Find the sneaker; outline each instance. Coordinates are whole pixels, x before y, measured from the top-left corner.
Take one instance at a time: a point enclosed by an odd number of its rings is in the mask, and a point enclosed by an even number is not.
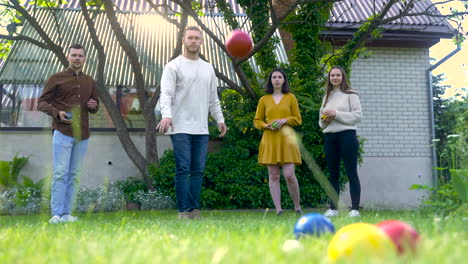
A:
[[[333,217],[338,216],[339,212],[337,211],[339,210],[329,209],[324,213],[324,216],[329,217]]]
[[[74,222],[78,221],[78,217],[77,217],[70,215],[64,215],[61,217],[61,221],[64,222]]]
[[[178,219],[191,219],[190,214],[189,212],[178,212]]]
[[[189,218],[194,219],[200,219],[202,218],[201,213],[202,212],[198,209],[194,209],[193,211],[189,212],[187,212],[189,216]]]
[[[296,210],[295,209],[295,213],[298,215],[303,215],[304,214],[302,210],[300,209]]]
[[[349,217],[360,217],[360,214],[358,210],[351,210],[349,213]]]
[[[57,215],[53,215],[51,219],[49,221],[50,224],[57,224],[62,222],[62,221],[61,217]]]

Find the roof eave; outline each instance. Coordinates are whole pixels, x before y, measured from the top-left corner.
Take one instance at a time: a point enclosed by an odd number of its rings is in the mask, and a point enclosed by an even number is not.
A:
[[[454,30],[452,27],[431,25],[413,25],[391,24],[387,24],[382,26],[385,30],[383,34],[384,38],[386,34],[398,34],[408,36],[412,36],[416,37],[420,36],[424,37],[431,36],[438,38],[452,38],[454,35]],[[329,23],[325,26],[329,29],[326,32],[340,35],[340,32],[354,32],[358,29],[361,24],[353,23]]]

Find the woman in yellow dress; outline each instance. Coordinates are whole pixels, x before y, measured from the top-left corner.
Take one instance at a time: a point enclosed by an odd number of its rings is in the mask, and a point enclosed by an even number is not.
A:
[[[280,176],[280,168],[282,168],[284,177],[286,181],[289,193],[294,203],[294,209],[296,213],[302,214],[300,202],[300,194],[298,182],[295,173],[295,165],[299,165],[302,163],[301,156],[294,131],[291,126],[299,126],[302,122],[296,97],[291,93],[286,74],[283,70],[276,68],[269,74],[266,86],[266,95],[260,98],[258,104],[254,122],[254,126],[258,129],[263,130],[263,134],[259,149],[258,160],[259,164],[267,166],[269,175],[269,187],[273,202],[275,206],[277,215],[281,215],[283,212],[281,205]]]

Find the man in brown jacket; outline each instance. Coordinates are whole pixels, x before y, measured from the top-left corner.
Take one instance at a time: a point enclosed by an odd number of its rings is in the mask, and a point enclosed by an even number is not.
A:
[[[99,103],[96,91],[96,84],[92,77],[83,73],[82,69],[86,59],[85,49],[79,44],[73,44],[68,51],[67,59],[69,64],[68,68],[61,72],[52,75],[47,81],[42,94],[38,102],[38,109],[52,117],[53,139],[53,174],[51,194],[51,205],[52,217],[48,222],[53,224],[64,222],[74,222],[79,219],[71,215],[74,194],[75,180],[80,171],[82,162],[87,149],[88,139],[90,135],[89,122],[89,113],[96,113],[99,108]]]

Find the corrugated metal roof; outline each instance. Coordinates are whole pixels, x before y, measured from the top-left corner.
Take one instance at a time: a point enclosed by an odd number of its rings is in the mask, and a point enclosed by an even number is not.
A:
[[[343,1],[335,3],[329,21],[337,26],[340,24],[351,24],[365,21],[373,15],[377,14],[388,0],[351,0],[347,1]],[[433,26],[440,27],[446,30],[450,30],[452,28],[446,19],[440,17],[418,16],[409,16],[390,22],[389,25],[400,25],[408,27],[411,26]],[[431,1],[417,1],[410,13],[418,13],[423,12],[427,9],[433,10],[436,14],[440,14],[435,7],[431,7]],[[402,1],[395,4],[389,11],[385,18],[387,18],[398,15],[400,10],[405,3]]]
[[[330,23],[358,23],[364,21],[381,10],[384,5],[389,0],[348,0],[335,3],[330,18]],[[389,24],[408,25],[420,25],[450,27],[449,23],[445,19],[425,16],[415,16],[413,17],[406,17],[402,19],[393,21]],[[118,10],[123,12],[150,13],[154,11],[146,0],[113,0]],[[200,0],[196,1],[203,7],[202,11],[206,15],[222,15],[222,12],[216,7],[215,0]],[[169,7],[166,11],[170,14],[176,12],[180,12],[180,6],[169,0],[151,0],[156,5],[166,5]],[[431,1],[426,0],[416,1],[411,13],[418,13],[423,11],[432,5]],[[233,10],[236,15],[245,15],[244,9],[234,0],[226,0]],[[78,0],[72,0],[60,6],[60,8],[69,9],[80,9],[80,5]],[[404,0],[395,4],[390,10],[386,18],[397,15],[400,9],[404,4]],[[28,6],[32,0],[25,0],[25,6]],[[159,11],[164,11],[162,6]],[[439,12],[434,8],[432,8],[437,13]]]
[[[112,0],[115,4],[119,11],[125,12],[148,13],[155,12],[149,3],[145,0]],[[206,15],[221,15],[222,13],[216,6],[216,1],[212,0],[199,0],[193,2],[198,2],[202,8],[202,12]],[[152,0],[151,2],[157,6],[164,5],[168,7],[160,7],[158,11],[166,11],[170,14],[176,13],[181,11],[180,6],[171,1],[167,0]],[[226,2],[230,5],[236,15],[244,15],[245,13],[242,7],[237,4],[235,0],[227,0]],[[80,4],[78,0],[70,0],[70,1],[59,6],[60,8],[69,9],[81,9]],[[24,5],[28,6],[30,2],[34,2],[36,0],[26,0]]]
[[[169,61],[175,46],[177,32],[175,27],[160,16],[153,13],[117,13],[118,20],[127,37],[136,47],[142,67],[146,87],[154,87],[158,85],[164,65]],[[0,83],[23,84],[36,84],[43,85],[49,75],[64,69],[52,52],[23,41],[16,41],[11,52],[0,74]],[[74,43],[82,43],[87,50],[87,61],[83,71],[95,77],[97,65],[97,53],[93,46],[80,10],[56,10],[56,16],[61,27],[57,28],[51,12],[39,8],[36,12],[36,19],[41,22],[43,28],[57,44],[65,48]],[[133,86],[134,78],[130,63],[117,41],[108,22],[106,15],[101,13],[95,19],[97,33],[104,47],[107,58],[107,63],[105,69],[106,86]],[[221,72],[235,82],[240,83],[228,58],[224,53],[209,36],[204,35],[205,42],[200,52]],[[230,33],[221,16],[204,16],[200,18],[204,24],[223,40]],[[287,63],[287,57],[281,41],[275,51],[276,55],[281,62]],[[40,39],[32,27],[26,24],[22,30],[22,34],[36,39]],[[243,15],[237,18],[242,25],[247,18]],[[245,23],[243,30],[250,31],[249,23]],[[226,86],[220,79],[219,81],[220,88]],[[189,25],[195,25],[194,20],[189,20]],[[251,58],[250,63],[255,67],[255,61]],[[274,34],[279,37],[278,33]]]

